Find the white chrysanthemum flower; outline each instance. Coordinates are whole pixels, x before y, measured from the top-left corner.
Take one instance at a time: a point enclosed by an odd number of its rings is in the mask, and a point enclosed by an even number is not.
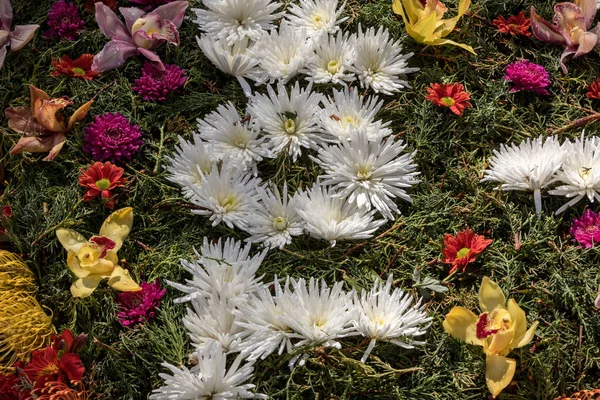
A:
[[[269,34],[264,34],[262,38],[252,47],[251,52],[255,58],[259,60],[259,65],[263,72],[263,76],[256,81],[259,85],[267,82],[272,83],[278,80],[283,83],[287,83],[292,78],[298,74],[300,70],[304,67],[314,47],[313,41],[309,40],[307,36],[305,28],[299,29],[285,22],[280,25],[279,30],[272,29]]]
[[[287,185],[288,184],[284,183],[283,192],[283,197],[278,190],[273,184],[268,187],[258,187],[257,190],[260,200],[259,205],[249,220],[247,230],[252,236],[246,240],[252,243],[263,243],[268,247],[272,248],[277,247],[282,248],[292,242],[292,236],[298,236],[303,234],[304,226],[304,222],[297,213],[298,204],[298,200],[297,196],[288,196]]]
[[[322,102],[324,107],[321,117],[321,124],[326,132],[333,137],[336,141],[342,138],[349,138],[352,131],[357,130],[363,130],[367,133],[369,140],[378,141],[392,133],[391,129],[387,128],[392,122],[384,122],[380,120],[375,121],[376,116],[384,104],[383,100],[379,101],[378,96],[367,97],[360,95],[357,89],[352,89],[344,88],[344,90],[333,90],[333,97],[324,98]]]
[[[554,180],[563,184],[548,192],[552,195],[563,196],[572,199],[556,211],[556,214],[560,214],[568,208],[576,204],[585,197],[592,203],[596,200],[600,201],[600,140],[596,137],[584,139],[583,136],[568,147],[570,147],[569,155],[565,159],[561,169],[557,174]]]
[[[189,198],[193,196],[193,191],[189,188],[192,186],[198,186],[201,184],[203,175],[211,171],[215,159],[213,146],[202,141],[198,134],[193,134],[193,142],[189,142],[178,135],[179,142],[174,155],[165,157],[171,164],[165,169],[169,174],[166,179],[184,188],[183,189],[184,195]]]
[[[488,181],[502,182],[496,189],[524,191],[532,191],[534,195],[534,200],[537,214],[540,215],[542,210],[541,190],[551,183],[555,174],[561,167],[565,158],[568,154],[568,144],[561,145],[556,137],[549,137],[544,140],[541,136],[532,140],[528,138],[518,146],[513,143],[509,146],[503,144],[499,151],[494,149],[494,154],[490,162],[490,168],[484,171],[485,175],[481,182]]]
[[[345,2],[338,8],[338,0],[300,0],[300,4],[291,4],[287,10],[286,19],[294,26],[298,28],[305,28],[310,37],[317,37],[331,33],[335,33],[340,29],[338,25],[348,19],[348,17],[340,18],[345,6]]]
[[[198,364],[190,370],[184,366],[179,368],[167,363],[161,363],[163,367],[169,369],[172,375],[160,372],[159,376],[166,381],[163,386],[154,390],[150,400],[215,400],[238,399],[267,399],[267,396],[250,392],[256,385],[244,383],[251,379],[253,371],[252,363],[247,363],[241,367],[242,357],[238,356],[228,370],[226,357],[219,343],[215,342],[197,352]]]
[[[230,300],[235,304],[241,303],[247,296],[263,287],[261,282],[262,276],[256,277],[256,273],[267,253],[268,249],[265,249],[260,253],[250,257],[251,244],[247,244],[242,248],[242,242],[229,238],[224,241],[220,238],[216,243],[210,243],[207,238],[204,238],[201,254],[194,250],[199,259],[195,261],[180,260],[183,268],[194,276],[184,284],[167,281],[169,285],[188,294],[173,301],[179,303],[190,301],[195,298],[210,298],[216,290],[222,298]]]
[[[202,35],[201,38],[196,37],[197,42],[206,57],[220,70],[225,73],[236,77],[242,88],[248,97],[251,93],[251,88],[248,83],[244,78],[249,78],[257,81],[263,74],[262,70],[258,66],[258,60],[252,54],[250,50],[249,39],[245,38],[229,46],[225,40],[215,40],[209,35]]]
[[[330,185],[336,192],[335,196],[355,204],[361,209],[371,210],[372,206],[388,219],[394,219],[392,212],[401,213],[393,199],[399,198],[412,204],[412,200],[405,190],[420,181],[416,177],[419,173],[413,159],[415,153],[409,154],[401,154],[406,147],[401,140],[395,141],[389,138],[377,141],[370,141],[365,131],[358,131],[354,130],[349,139],[342,139],[340,144],[327,146],[319,150],[318,157],[310,157],[325,170],[325,175],[319,176],[322,185]]]
[[[407,67],[407,61],[414,53],[410,53],[405,55],[401,54],[402,47],[398,41],[394,41],[390,39],[388,30],[381,27],[376,32],[372,27],[363,32],[360,25],[356,45],[356,58],[353,65],[349,69],[357,74],[362,87],[371,88],[376,92],[380,92],[389,95],[406,87],[411,88],[407,81],[400,79],[400,75],[414,72],[420,69]]]
[[[369,211],[364,208],[360,208],[354,203],[335,195],[332,189],[315,183],[309,190],[298,192],[300,204],[298,213],[305,221],[307,230],[312,237],[329,241],[334,246],[338,240],[353,240],[370,238],[377,229],[387,221],[385,219],[379,220],[374,219],[375,210]]]
[[[414,340],[415,337],[424,335],[429,327],[432,317],[427,317],[420,299],[415,305],[410,295],[397,288],[392,291],[391,287],[393,278],[390,274],[385,286],[376,281],[373,288],[368,293],[363,289],[360,298],[355,294],[354,298],[356,318],[353,322],[356,330],[362,335],[371,340],[360,362],[365,362],[375,345],[377,341],[389,342],[404,348],[411,349],[426,342]]]
[[[255,119],[265,133],[272,151],[277,154],[286,151],[294,161],[301,155],[301,148],[315,148],[322,141],[319,121],[321,109],[320,104],[323,95],[311,92],[312,82],[306,89],[301,89],[297,81],[289,94],[282,82],[277,85],[277,94],[271,86],[267,87],[268,94],[257,93],[249,99],[247,113]]]
[[[273,2],[270,0],[201,0],[207,9],[201,9],[193,8],[192,11],[196,13],[197,19],[193,21],[199,25],[200,30],[207,33],[216,40],[221,39],[226,40],[227,44],[232,45],[236,42],[248,39],[255,41],[259,40],[264,32],[274,28],[273,22],[281,17],[283,13],[272,13],[282,6],[280,2]]]
[[[194,194],[189,201],[204,209],[192,210],[192,213],[209,216],[213,227],[223,222],[230,228],[237,227],[245,230],[249,215],[256,209],[257,194],[255,189],[261,179],[253,177],[242,169],[231,167],[226,159],[220,168],[217,163],[213,164],[211,171],[207,174],[201,173],[202,184],[198,186],[188,184],[185,188]]]
[[[265,138],[258,138],[260,128],[255,124],[242,121],[233,104],[229,102],[225,105],[219,105],[217,110],[208,115],[203,120],[198,119],[198,132],[201,138],[214,146],[214,154],[217,159],[229,161],[227,165],[232,168],[240,168],[244,171],[252,170],[255,176],[257,175],[257,163],[272,156],[265,143]]]
[[[326,83],[341,84],[346,86],[346,82],[350,82],[356,80],[356,76],[347,69],[353,64],[355,57],[356,36],[340,31],[337,36],[329,35],[323,35],[316,43],[314,53],[311,54],[307,62],[306,67],[302,72],[308,75],[307,80],[317,83]]]

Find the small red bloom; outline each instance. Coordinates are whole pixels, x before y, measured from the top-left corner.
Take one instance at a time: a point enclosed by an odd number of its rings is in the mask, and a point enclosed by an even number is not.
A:
[[[127,180],[123,176],[124,172],[123,168],[118,167],[109,162],[102,163],[96,162],[86,170],[81,170],[81,174],[79,177],[79,184],[89,189],[84,196],[83,200],[87,202],[92,200],[100,195],[109,209],[113,209],[115,204],[113,197],[112,190],[118,187],[123,187]]]
[[[1,214],[0,219],[7,219],[12,217],[12,210],[10,206],[8,205],[6,205],[2,207],[2,211]],[[4,227],[0,226],[0,235],[2,235],[6,233],[6,229]],[[2,400],[1,397],[0,400]]]
[[[438,106],[445,107],[449,107],[452,112],[458,116],[462,116],[466,108],[471,108],[472,104],[467,100],[470,100],[470,94],[464,90],[464,86],[461,83],[445,84],[432,83],[429,87],[426,88],[428,94],[425,98]]]
[[[91,70],[94,55],[90,54],[84,54],[74,60],[73,60],[65,54],[60,60],[56,59],[53,59],[51,64],[55,69],[51,74],[51,76],[67,76],[86,80],[90,80],[101,75],[97,72]]]
[[[476,260],[476,256],[482,252],[492,243],[492,239],[485,239],[484,236],[475,234],[473,231],[468,228],[463,231],[457,233],[456,237],[449,234],[446,234],[444,238],[444,247],[442,251],[444,258],[444,263],[452,264],[452,267],[449,272],[449,275],[462,268],[462,272],[464,272],[468,264]]]
[[[499,15],[497,18],[492,21],[492,24],[497,27],[500,32],[505,34],[509,33],[513,36],[522,35],[527,37],[531,36],[530,27],[531,23],[530,19],[526,17],[524,11],[521,11],[518,15],[509,17],[507,21],[504,17]]]
[[[588,92],[586,94],[587,97],[591,99],[595,99],[600,100],[600,78],[598,78],[590,84],[588,88]]]
[[[115,10],[117,6],[117,1],[115,0],[86,0],[83,7],[90,11],[94,12],[95,10],[95,3],[101,3],[109,7],[110,9]]]

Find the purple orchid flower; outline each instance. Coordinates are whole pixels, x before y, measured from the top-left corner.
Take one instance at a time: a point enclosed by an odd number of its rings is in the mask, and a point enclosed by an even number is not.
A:
[[[16,52],[25,46],[33,37],[35,32],[39,27],[39,25],[17,25],[12,32],[11,29],[13,14],[10,0],[0,0],[0,70],[3,66],[9,44],[12,52]]]
[[[537,38],[542,41],[554,44],[562,45],[566,47],[560,58],[560,64],[562,69],[565,74],[568,72],[564,62],[567,56],[574,54],[573,58],[577,58],[589,52],[596,46],[600,47],[599,37],[600,33],[600,24],[591,30],[590,27],[597,11],[597,7],[596,0],[576,0],[573,2],[564,2],[556,4],[554,7],[555,14],[553,19],[554,25],[543,19],[536,12],[532,5],[530,14],[532,31]]]
[[[155,51],[159,46],[166,42],[179,46],[179,34],[178,29],[181,25],[188,5],[187,1],[175,1],[159,7],[148,13],[136,7],[119,9],[125,20],[125,25],[109,7],[101,3],[95,3],[95,17],[100,28],[106,37],[110,39],[101,52],[93,58],[92,71],[101,72],[121,67],[129,57],[139,54],[147,58],[158,70],[163,71],[165,67]]]

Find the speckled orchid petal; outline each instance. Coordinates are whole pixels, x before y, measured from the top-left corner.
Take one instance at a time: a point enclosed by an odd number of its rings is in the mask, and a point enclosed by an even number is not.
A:
[[[142,289],[130,276],[128,271],[117,265],[114,269],[109,279],[108,284],[114,289],[120,291],[124,291],[128,292],[133,291],[138,291]]]
[[[153,66],[155,68],[159,71],[164,71],[165,67],[159,56],[155,53],[149,50],[142,48],[138,48],[138,52],[146,58]]]
[[[100,29],[107,38],[113,40],[128,42],[132,43],[130,31],[127,28],[115,13],[107,6],[100,2],[95,3],[95,17]]]
[[[10,0],[0,0],[0,29],[9,31],[11,27],[13,14]]]
[[[516,371],[516,360],[496,355],[488,355],[486,358],[486,380],[489,390],[493,397],[497,397],[504,388],[506,388],[511,381]]]
[[[557,29],[565,38],[568,46],[570,46],[578,43],[578,38],[580,34],[586,31],[584,19],[581,13],[581,8],[572,3],[563,2],[555,5],[554,8],[555,14],[553,20]]]
[[[39,25],[17,25],[14,29],[10,34],[10,47],[12,52],[17,51],[21,49],[26,45],[32,40],[36,30],[39,28]]]
[[[125,238],[129,235],[133,222],[133,208],[128,207],[116,211],[107,218],[100,229],[100,236],[104,236],[114,241],[116,247],[112,250],[116,253],[121,247]]]
[[[118,9],[123,16],[125,21],[126,27],[128,32],[131,32],[133,23],[137,20],[143,17],[146,13],[145,11],[140,9],[136,7],[123,7]]]
[[[173,1],[175,2],[168,3],[161,6],[152,11],[160,16],[162,20],[171,22],[178,28],[180,27],[183,21],[188,5],[188,1]]]
[[[579,41],[579,45],[575,54],[573,58],[577,58],[581,56],[590,52],[596,45],[598,41],[598,35],[592,32],[585,32],[580,35]]]
[[[102,72],[117,68],[123,65],[127,59],[135,55],[137,49],[134,44],[126,41],[112,40],[106,44],[101,52],[95,55],[92,66],[92,70],[96,72]]]
[[[57,229],[56,234],[57,238],[63,247],[69,252],[73,251],[77,252],[82,246],[89,241],[79,233],[75,231],[67,229]]]
[[[132,36],[135,44],[140,48],[151,50],[153,50],[157,48],[166,41],[167,42],[175,45],[179,45],[179,34],[176,26],[170,21],[161,19],[159,15],[155,13],[149,13],[143,18],[138,19],[132,26]]]
[[[539,16],[536,12],[534,7],[532,6],[530,10],[531,26],[534,35],[540,40],[548,43],[560,45],[567,45],[567,41],[565,37],[558,30],[555,26],[550,23]]]
[[[574,0],[575,4],[580,7],[582,15],[584,19],[585,29],[588,30],[592,23],[594,19],[597,12],[597,4],[596,0]]]

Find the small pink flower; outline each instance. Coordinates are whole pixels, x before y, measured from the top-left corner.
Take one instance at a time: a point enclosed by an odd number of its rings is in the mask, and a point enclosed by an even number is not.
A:
[[[165,101],[169,93],[173,92],[182,87],[186,83],[187,78],[184,74],[184,70],[173,64],[165,64],[165,70],[161,71],[157,69],[150,63],[146,62],[142,70],[142,74],[140,78],[136,79],[135,85],[132,89],[145,100]]]
[[[539,94],[546,95],[550,94],[547,90],[551,83],[549,79],[549,75],[543,66],[532,63],[527,60],[522,60],[510,64],[506,67],[504,79],[513,83],[510,93],[514,93],[518,91],[531,91]]]
[[[600,214],[587,209],[579,219],[574,219],[573,224],[570,230],[570,233],[574,241],[577,241],[582,247],[589,248],[593,247],[595,244],[600,242]]]
[[[166,292],[166,289],[161,289],[160,280],[158,279],[151,283],[144,282],[140,284],[142,290],[134,292],[124,292],[118,295],[117,300],[118,305],[121,311],[117,315],[119,321],[123,326],[131,328],[138,324],[149,322],[155,317],[156,308],[160,307],[160,301]]]
[[[84,22],[80,17],[78,9],[76,5],[71,3],[67,3],[63,0],[59,0],[53,4],[48,15],[47,23],[50,29],[44,33],[42,36],[60,39],[65,39],[73,41],[79,37],[79,32],[84,28]]]

